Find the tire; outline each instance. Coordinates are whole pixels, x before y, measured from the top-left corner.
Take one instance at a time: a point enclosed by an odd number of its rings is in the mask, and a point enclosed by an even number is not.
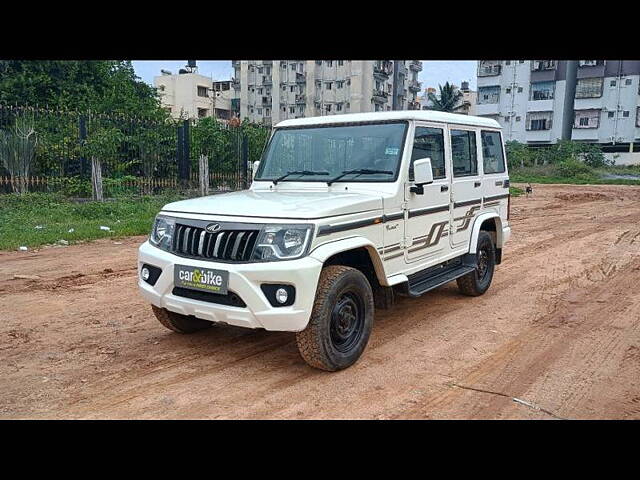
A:
[[[152,309],[154,314],[160,323],[167,328],[175,332],[184,334],[193,333],[213,326],[213,322],[208,321],[185,315],[180,314],[152,305]]]
[[[299,351],[302,357],[310,366],[327,371],[335,371],[347,368],[357,361],[366,347],[373,326],[374,302],[371,285],[365,275],[357,269],[339,265],[332,265],[324,268],[321,272],[313,308],[307,328],[295,335]]]
[[[484,294],[491,284],[495,268],[496,254],[494,245],[491,236],[486,231],[480,231],[476,252],[477,264],[475,270],[457,279],[457,284],[461,293],[471,296],[478,296]]]

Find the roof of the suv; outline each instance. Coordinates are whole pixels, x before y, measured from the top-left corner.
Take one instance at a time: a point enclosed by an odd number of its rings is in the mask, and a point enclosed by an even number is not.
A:
[[[419,110],[408,110],[406,111],[397,111],[343,114],[285,120],[278,123],[275,127],[287,127],[332,124],[383,121],[394,120],[414,120],[486,127],[499,129],[501,128],[498,122],[490,118],[448,113],[439,111]]]

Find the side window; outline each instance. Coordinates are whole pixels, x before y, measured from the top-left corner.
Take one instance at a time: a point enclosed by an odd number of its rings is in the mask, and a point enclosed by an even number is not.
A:
[[[483,131],[481,133],[482,143],[484,174],[501,173],[505,173],[505,164],[502,145],[501,136],[499,132]]]
[[[444,142],[444,138],[443,129],[428,127],[416,127],[409,172],[409,179],[414,180],[413,161],[429,157],[431,161],[433,176],[434,179],[440,179],[445,178],[446,174],[445,169]]]
[[[476,135],[475,131],[461,130],[450,130],[453,170],[453,176],[456,177],[478,175],[477,164]]]

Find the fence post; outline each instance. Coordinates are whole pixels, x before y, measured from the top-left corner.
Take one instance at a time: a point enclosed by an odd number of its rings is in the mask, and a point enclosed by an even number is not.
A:
[[[248,147],[248,139],[247,135],[242,132],[242,145],[241,160],[242,164],[241,172],[243,172],[243,177],[244,189],[247,189],[249,184],[248,173],[249,162]]]
[[[190,181],[190,160],[189,145],[190,141],[189,128],[189,120],[184,120],[182,124],[178,128],[178,167],[179,177],[184,187]]]
[[[87,139],[87,120],[86,115],[82,114],[78,116],[79,139],[80,144],[83,148]],[[80,172],[81,178],[85,176],[88,169],[87,160],[83,154],[80,158]]]
[[[201,196],[205,196],[209,195],[209,175],[208,156],[201,154],[199,158],[199,174],[200,192]]]
[[[93,199],[102,202],[104,201],[103,194],[102,172],[101,167],[101,163],[99,159],[93,156],[91,159],[92,170],[91,175],[92,181]]]

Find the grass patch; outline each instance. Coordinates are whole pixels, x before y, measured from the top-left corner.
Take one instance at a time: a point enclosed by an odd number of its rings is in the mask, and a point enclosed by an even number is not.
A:
[[[524,192],[524,190],[520,188],[511,186],[509,188],[509,194],[510,192],[511,196],[516,197],[522,195]]]
[[[615,185],[640,185],[640,179],[622,178],[603,178],[606,174],[632,175],[636,175],[640,173],[640,169],[632,167],[616,166],[611,166],[599,168],[592,168],[582,164],[576,164],[573,162],[564,162],[559,164],[543,165],[519,168],[513,168],[510,172],[510,180],[515,183],[563,184],[575,184],[579,185],[592,184]]]
[[[134,198],[120,198],[113,201],[101,202],[75,202],[57,194],[32,193],[23,195],[0,195],[0,250],[16,249],[20,246],[26,246],[30,249],[46,244],[52,244],[64,239],[70,243],[108,237],[115,237],[146,234],[150,231],[154,217],[165,204],[181,198],[177,196],[154,196]],[[101,230],[100,226],[110,227],[110,231]]]

